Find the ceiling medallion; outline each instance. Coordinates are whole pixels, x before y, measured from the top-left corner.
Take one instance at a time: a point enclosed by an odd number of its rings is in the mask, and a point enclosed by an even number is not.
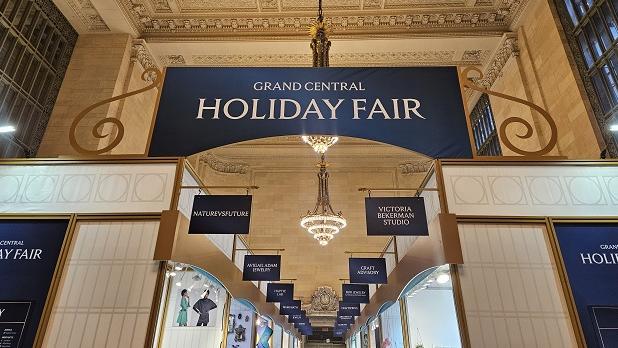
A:
[[[326,169],[325,153],[329,147],[337,142],[337,137],[313,136],[310,137],[303,137],[303,141],[309,144],[319,154],[321,159],[319,165],[320,169],[318,173],[318,195],[316,204],[313,211],[308,211],[306,215],[300,219],[300,225],[304,228],[323,246],[327,245],[341,229],[346,228],[347,222],[340,211],[336,214],[330,203],[328,187],[328,181],[329,175]]]

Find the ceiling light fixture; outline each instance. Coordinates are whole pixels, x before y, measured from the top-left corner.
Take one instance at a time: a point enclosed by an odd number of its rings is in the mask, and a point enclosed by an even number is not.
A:
[[[16,131],[16,128],[14,126],[10,125],[6,125],[4,126],[0,126],[0,133],[11,133]]]
[[[302,137],[304,141],[313,147],[316,152],[320,153],[321,157],[319,165],[320,169],[318,173],[318,197],[313,211],[308,211],[306,215],[300,219],[300,226],[304,228],[318,241],[320,245],[324,246],[328,244],[340,230],[346,227],[347,223],[341,212],[335,213],[330,203],[328,184],[329,174],[326,169],[325,153],[328,148],[334,144],[338,140],[328,139],[333,137],[316,136],[316,137]],[[315,150],[317,147],[321,151]]]
[[[450,275],[445,273],[441,273],[436,279],[437,283],[441,284],[445,284],[446,283],[450,280]]]

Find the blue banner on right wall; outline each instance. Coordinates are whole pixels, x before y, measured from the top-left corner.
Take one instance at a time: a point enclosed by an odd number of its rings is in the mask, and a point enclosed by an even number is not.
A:
[[[618,347],[618,224],[556,224],[555,229],[558,242],[562,256],[587,345],[590,348],[611,348]]]

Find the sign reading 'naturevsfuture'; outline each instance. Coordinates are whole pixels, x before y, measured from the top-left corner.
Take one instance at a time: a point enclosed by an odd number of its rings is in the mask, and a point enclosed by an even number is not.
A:
[[[403,236],[428,236],[428,228],[424,201],[424,197],[366,197],[365,199],[367,235],[372,236],[396,235]]]
[[[471,158],[471,150],[456,67],[372,68],[236,68],[170,67],[166,71],[149,150],[149,156],[185,156],[221,146],[248,140],[285,135],[307,135],[318,134],[356,137],[383,142],[412,150],[434,158]]]
[[[281,255],[247,255],[244,257],[243,280],[248,281],[280,281]]]
[[[248,195],[195,195],[191,215],[189,229],[189,234],[249,234],[250,222],[252,196]]]
[[[351,283],[368,284],[387,284],[387,277],[386,262],[384,258],[349,258],[349,274]]]
[[[354,303],[369,303],[369,285],[365,284],[342,284],[342,292],[343,302]]]

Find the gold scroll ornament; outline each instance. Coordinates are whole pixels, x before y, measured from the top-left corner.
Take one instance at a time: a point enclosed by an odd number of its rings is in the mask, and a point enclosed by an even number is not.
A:
[[[78,153],[86,155],[98,155],[109,151],[116,147],[121,141],[124,135],[124,126],[119,119],[112,117],[107,117],[98,121],[92,129],[92,135],[96,138],[100,139],[105,138],[111,134],[102,134],[102,129],[105,124],[109,123],[116,126],[116,135],[104,148],[93,150],[86,149],[79,145],[76,138],[77,125],[81,122],[90,111],[100,106],[144,92],[159,86],[161,79],[161,72],[155,68],[147,68],[141,75],[141,79],[147,83],[152,76],[149,85],[143,88],[100,101],[88,107],[79,113],[75,118],[70,128],[69,137],[70,144]]]
[[[463,86],[477,91],[526,105],[533,109],[541,115],[549,125],[551,134],[548,142],[544,147],[537,151],[530,151],[519,148],[512,143],[507,135],[506,129],[511,124],[522,124],[526,129],[525,134],[515,134],[521,139],[527,139],[533,136],[533,127],[528,121],[522,118],[513,116],[505,119],[501,124],[499,128],[499,138],[506,147],[512,151],[518,154],[529,157],[536,157],[545,155],[553,150],[557,142],[557,128],[554,120],[546,110],[535,104],[526,100],[487,89],[479,86],[470,80],[468,76],[471,70],[479,74],[479,79],[483,79],[483,74],[481,70],[473,66],[469,66],[462,70],[459,76],[461,86]]]

